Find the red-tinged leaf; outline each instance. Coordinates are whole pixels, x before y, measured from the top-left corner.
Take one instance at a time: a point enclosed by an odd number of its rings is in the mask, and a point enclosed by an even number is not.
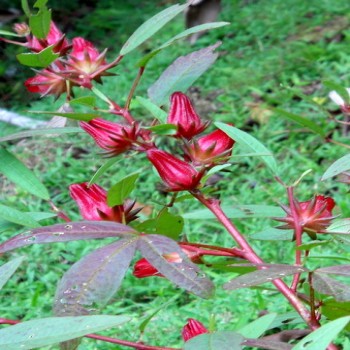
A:
[[[318,273],[333,274],[346,276],[350,276],[350,265],[338,265],[336,266],[332,266],[320,268],[314,271]]]
[[[224,289],[231,290],[242,288],[245,288],[258,285],[264,283],[273,281],[273,280],[282,278],[286,276],[308,271],[305,267],[300,267],[288,265],[276,264],[264,264],[260,265],[256,264],[256,266],[260,266],[264,269],[245,274],[234,279],[224,285]]]
[[[316,291],[323,294],[335,296],[334,297],[335,300],[340,302],[345,301],[350,301],[350,285],[345,284],[336,280],[318,273],[313,273],[313,286]]]
[[[239,334],[235,332],[229,331],[218,331],[218,332],[202,334],[190,339],[185,343],[184,350],[237,350],[243,349],[243,345],[244,337]]]
[[[222,43],[218,42],[218,43],[203,49],[194,52],[188,55],[179,57],[163,72],[159,78],[148,90],[148,94],[150,98],[156,105],[160,106],[167,103],[171,94],[176,91],[185,91],[216,61],[218,54],[213,51]]]
[[[122,237],[138,233],[128,226],[117,223],[106,221],[83,221],[74,223],[60,224],[43,227],[24,232],[18,235],[17,235],[0,245],[0,253],[2,253],[21,247],[33,244],[40,244],[58,242],[63,242],[79,240],[83,240],[112,237]]]
[[[178,286],[185,289],[202,298],[207,298],[211,296],[213,292],[214,286],[212,282],[204,276],[203,272],[193,263],[188,258],[175,241],[165,236],[152,234],[141,236],[138,243],[138,248],[144,258],[145,258],[163,275]],[[164,256],[174,253],[178,254],[179,257],[178,262],[169,262]]]
[[[134,255],[137,244],[138,237],[132,237],[123,239],[98,249],[83,258],[72,266],[65,274],[59,284],[56,292],[54,308],[55,314],[59,316],[73,316],[87,314],[96,311],[96,306],[102,306],[106,304],[116,292],[121,284],[127,270]]]

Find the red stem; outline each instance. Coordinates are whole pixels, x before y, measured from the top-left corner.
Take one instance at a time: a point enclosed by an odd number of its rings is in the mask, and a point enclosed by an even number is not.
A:
[[[300,220],[296,206],[296,204],[294,196],[294,188],[292,187],[288,187],[287,190],[288,198],[290,207],[291,215],[293,218],[294,229],[294,233],[296,245],[296,247],[300,246],[302,243],[302,231],[303,231],[302,227],[299,222]],[[293,277],[291,288],[293,292],[297,292],[297,286],[298,286],[301,274],[295,274]],[[299,250],[296,250],[295,255],[295,264],[298,265],[302,265],[301,257],[301,253],[303,253]]]
[[[222,210],[219,201],[215,199],[206,199],[202,193],[193,191],[192,195],[208,208],[217,218],[231,235],[237,243],[241,249],[245,252],[245,256],[247,260],[253,263],[260,264],[264,264],[264,261],[257,255],[249,244]],[[309,326],[312,330],[319,328],[320,326],[318,322],[311,319],[311,316],[309,311],[295,294],[285,283],[285,282],[279,279],[278,279],[271,281],[276,287],[287,299],[290,303],[305,321]]]

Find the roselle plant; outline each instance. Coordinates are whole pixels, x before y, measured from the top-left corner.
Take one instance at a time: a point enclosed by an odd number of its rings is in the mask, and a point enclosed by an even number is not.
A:
[[[21,232],[0,245],[2,254],[27,245],[109,238],[114,240],[85,256],[70,267],[58,284],[53,303],[53,317],[28,321],[1,319],[2,324],[17,324],[0,330],[0,349],[33,349],[60,342],[61,349],[77,349],[83,336],[141,350],[176,349],[170,345],[160,346],[91,334],[130,321],[127,316],[98,315],[118,290],[129,268],[136,278],[164,278],[199,298],[214,298],[214,288],[224,288],[228,293],[239,288],[255,287],[268,282],[282,295],[299,316],[303,329],[280,329],[288,320],[262,309],[262,316],[247,326],[234,331],[213,331],[198,319],[183,320],[184,327],[173,331],[183,336],[185,350],[262,348],[267,349],[339,349],[332,342],[349,323],[348,305],[350,298],[349,285],[333,276],[350,276],[350,265],[310,268],[307,259],[312,249],[321,245],[339,241],[348,245],[349,219],[340,219],[335,209],[337,203],[328,195],[316,193],[306,200],[297,198],[295,189],[304,176],[291,185],[285,183],[279,173],[277,161],[266,147],[252,136],[230,124],[205,120],[196,111],[196,107],[184,92],[217,60],[219,43],[177,58],[148,90],[148,97],[138,97],[139,102],[154,119],[150,122],[140,119],[131,107],[135,92],[150,60],[178,40],[196,32],[227,25],[223,22],[200,25],[182,32],[149,53],[138,62],[136,76],[125,101],[115,101],[113,96],[106,96],[97,85],[113,74],[109,70],[121,64],[137,48],[189,5],[174,5],[154,16],[133,33],[114,59],[107,58],[106,51],[99,51],[92,42],[80,37],[69,39],[52,20],[45,1],[36,1],[32,10],[26,1],[21,1],[29,22],[15,25],[14,29],[20,41],[1,39],[9,43],[21,45],[30,51],[16,56],[21,64],[35,68],[34,75],[25,82],[26,89],[43,97],[50,95],[66,97],[61,110],[44,112],[79,121],[79,128],[68,127],[43,129],[3,137],[1,141],[36,135],[85,132],[91,136],[91,146],[99,147],[101,157],[111,157],[95,174],[87,174],[86,182],[67,183],[67,188],[83,219],[75,222],[51,200],[48,191],[32,172],[4,147],[0,149],[2,173],[30,193],[50,202],[58,222],[52,226],[41,226],[40,221],[48,216],[21,212],[1,204],[1,217],[10,225],[21,225]],[[274,181],[285,188],[286,197],[281,200],[281,208],[244,206],[235,211],[236,218],[269,216],[283,224],[259,234],[263,239],[278,240],[285,236],[296,245],[293,265],[264,261],[256,251],[254,241],[242,234],[230,217],[230,212],[212,190],[208,178],[229,166],[237,145],[262,160],[270,170]],[[127,175],[108,189],[99,186],[107,169],[116,165],[114,159],[125,156],[134,159],[143,159],[149,166],[141,171],[154,171],[159,175],[160,189],[165,196],[162,208],[145,219],[141,214],[142,209],[133,196],[133,190],[140,178],[140,171]],[[191,215],[212,215],[232,239],[231,246],[219,246],[210,241],[191,241],[183,231],[184,219],[176,211],[177,204],[190,197],[205,207]],[[334,162],[323,176],[323,180],[343,173],[350,169],[349,155]],[[0,283],[1,287],[23,261],[20,257],[1,266]],[[205,272],[211,269],[219,270],[227,281],[224,285],[215,286]],[[348,113],[342,89],[330,95]],[[321,128],[313,121],[294,118],[315,133]],[[78,104],[90,109],[87,113],[73,111]],[[222,259],[222,264],[211,264],[207,257]],[[106,104],[108,110],[97,107],[96,98]],[[83,96],[75,98],[76,89],[84,90]],[[230,276],[233,271],[238,277]]]

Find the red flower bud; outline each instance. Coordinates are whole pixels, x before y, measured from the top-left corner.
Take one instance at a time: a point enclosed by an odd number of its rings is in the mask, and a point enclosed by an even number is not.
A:
[[[114,156],[122,153],[130,149],[137,138],[138,134],[138,130],[137,126],[123,125],[105,120],[103,119],[98,118],[85,122],[81,122],[80,125],[84,130],[92,136],[97,144],[102,148],[108,151],[106,154],[110,156]]]
[[[141,210],[141,208],[133,210],[131,209],[136,202],[128,201],[123,205],[118,205],[110,208],[107,203],[107,193],[103,188],[95,184],[88,186],[87,182],[79,184],[72,184],[69,188],[71,197],[75,200],[79,208],[82,217],[87,220],[98,220],[113,221],[121,223],[127,223],[137,218],[136,214]]]
[[[326,197],[322,195],[316,195],[313,199],[308,201],[302,202],[294,201],[295,208],[297,213],[298,220],[298,224],[302,227],[305,232],[313,233],[325,230],[330,224],[333,218],[332,211],[335,205],[334,200],[330,197]],[[294,219],[290,208],[283,206],[283,208],[287,214],[287,218],[274,218],[278,221],[284,222],[287,224],[279,227],[279,228],[286,229],[294,229]]]
[[[147,156],[157,170],[160,176],[166,185],[168,190],[172,191],[193,190],[198,187],[202,174],[197,171],[193,166],[186,162],[181,160],[166,152],[156,149],[152,149],[147,151]]]
[[[188,323],[183,327],[182,332],[182,336],[184,341],[186,342],[190,339],[204,333],[209,333],[208,329],[200,322],[194,319],[190,318],[189,320],[188,318]]]
[[[66,93],[68,89],[66,82],[66,79],[64,71],[64,66],[60,62],[56,61],[50,67],[37,72],[37,75],[33,77],[26,80],[24,84],[28,91],[34,93],[40,93],[42,97],[48,95],[54,95],[58,98],[62,93]]]
[[[177,132],[174,137],[183,137],[189,140],[193,138],[196,135],[202,132],[208,125],[208,123],[202,123],[201,119],[196,113],[193,107],[189,98],[184,94],[180,92],[174,92],[171,97],[171,102],[169,114],[167,120],[168,124],[173,124],[177,126]]]
[[[230,157],[233,145],[234,145],[235,141],[230,138],[227,134],[220,130],[217,130],[213,132],[196,140],[193,144],[187,151],[190,158],[194,163],[199,165],[204,164],[208,164],[217,163],[225,161]]]

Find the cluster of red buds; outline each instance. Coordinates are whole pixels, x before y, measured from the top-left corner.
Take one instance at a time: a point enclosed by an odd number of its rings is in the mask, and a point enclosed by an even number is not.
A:
[[[52,51],[60,56],[49,66],[41,71],[36,71],[36,75],[25,82],[25,85],[30,92],[39,93],[43,96],[48,95],[54,95],[57,97],[66,92],[68,97],[71,95],[73,86],[77,86],[91,89],[93,80],[101,83],[101,77],[107,75],[113,75],[105,71],[114,65],[108,65],[105,59],[106,49],[101,53],[95,48],[91,42],[80,37],[73,38],[71,44],[63,33],[57,27],[53,22],[51,22],[49,32],[45,39],[39,39],[30,33],[30,29],[27,24],[21,23],[14,26],[15,31],[26,39],[26,42],[17,42],[1,38],[4,42],[20,45],[35,53],[40,52],[48,47],[52,47]]]

